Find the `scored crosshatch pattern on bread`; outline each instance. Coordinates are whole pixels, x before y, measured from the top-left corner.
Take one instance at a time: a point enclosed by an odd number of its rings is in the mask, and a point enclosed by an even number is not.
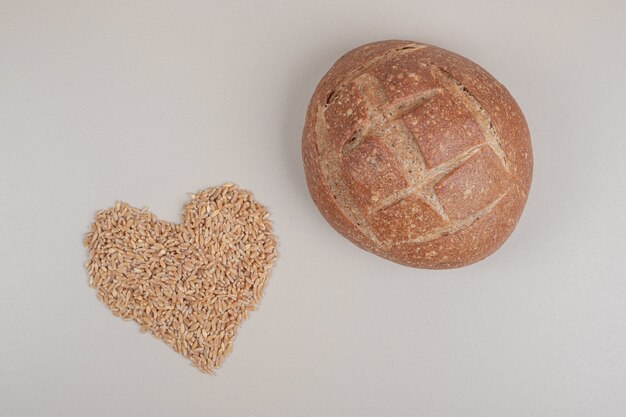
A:
[[[433,46],[399,41],[389,41],[366,45],[343,56],[321,81],[312,100],[303,137],[303,153],[309,187],[321,211],[334,227],[351,240],[366,249],[393,260],[397,257],[394,252],[402,252],[400,263],[425,266],[423,244],[442,241],[445,237],[458,236],[491,214],[508,216],[505,226],[493,230],[494,250],[505,240],[519,218],[530,183],[532,157],[527,129],[521,113],[506,90],[484,70],[464,58]],[[520,152],[507,155],[500,130],[507,117],[515,122],[512,139],[510,129],[504,129],[512,145],[520,145]],[[494,105],[499,120],[495,120],[480,99],[486,97],[485,91],[505,105]],[[467,78],[454,71],[454,64],[467,67],[476,82],[466,85]],[[442,244],[428,249],[431,258],[450,250]],[[454,261],[446,253],[440,267],[457,266],[467,261]],[[477,242],[472,250],[482,258],[490,253],[477,248]],[[418,255],[414,263],[412,252]]]
[[[483,209],[459,221],[451,222],[438,199],[435,189],[435,185],[475,154],[480,151],[484,144],[477,145],[459,155],[436,167],[427,170],[419,145],[419,141],[403,121],[403,117],[413,111],[436,95],[441,93],[443,89],[434,89],[411,97],[403,102],[390,104],[379,81],[365,71],[391,55],[387,54],[380,58],[374,59],[356,72],[334,92],[336,98],[341,90],[351,82],[355,83],[364,101],[369,122],[359,127],[346,142],[342,149],[344,155],[361,145],[365,137],[375,137],[389,147],[402,147],[411,157],[399,160],[406,170],[409,186],[393,193],[380,201],[375,201],[368,214],[382,210],[413,194],[424,201],[443,219],[448,222],[447,227],[438,228],[427,234],[408,240],[390,243],[423,242],[436,239],[444,234],[455,233],[469,226],[485,214],[491,211],[504,195],[506,191]],[[463,101],[479,121],[484,130],[485,142],[498,157],[507,172],[506,156],[499,142],[498,135],[488,115],[463,85],[441,69],[436,67],[431,69],[435,74],[444,74],[446,89],[455,95],[459,89]],[[322,134],[318,139],[326,141],[324,130],[326,104],[318,118],[319,130]],[[356,225],[365,234],[371,234],[367,216],[363,216]],[[422,48],[406,48],[394,49],[395,53],[417,51]],[[345,181],[335,183],[340,187],[345,187]],[[374,240],[381,244],[379,237],[374,235]],[[346,190],[338,194],[346,196]],[[396,139],[393,145],[387,142]],[[321,171],[328,175],[329,170]],[[384,241],[385,246],[391,244]],[[333,162],[339,162],[334,157]]]

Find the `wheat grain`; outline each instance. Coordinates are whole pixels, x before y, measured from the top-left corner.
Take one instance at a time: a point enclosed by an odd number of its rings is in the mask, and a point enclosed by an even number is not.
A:
[[[160,221],[145,208],[138,209],[118,201],[114,207],[98,212],[83,242],[89,251],[86,267],[89,275],[89,285],[97,290],[97,297],[117,316],[137,322],[142,330],[150,333],[190,360],[201,371],[211,373],[221,366],[227,354],[231,351],[237,328],[260,301],[271,267],[277,258],[276,243],[266,209],[254,200],[251,193],[228,183],[220,187],[211,188],[191,195],[185,206],[181,225]]]

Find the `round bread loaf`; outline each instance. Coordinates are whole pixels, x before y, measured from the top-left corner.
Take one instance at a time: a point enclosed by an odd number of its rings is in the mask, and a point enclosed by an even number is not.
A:
[[[481,67],[464,57],[434,46],[407,41],[391,40],[364,45],[349,52],[339,59],[318,84],[309,105],[302,140],[302,150],[307,182],[311,196],[324,217],[338,232],[360,247],[395,262],[414,267],[438,269],[461,267],[485,258],[502,245],[517,224],[526,201],[531,181],[533,158],[528,128],[521,110],[506,88]]]

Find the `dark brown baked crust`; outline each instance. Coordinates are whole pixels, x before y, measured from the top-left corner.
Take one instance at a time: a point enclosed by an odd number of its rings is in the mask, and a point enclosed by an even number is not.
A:
[[[460,267],[483,259],[502,245],[517,224],[526,201],[532,174],[532,152],[528,128],[521,110],[504,86],[478,65],[461,56],[437,47],[408,41],[383,41],[364,45],[349,52],[339,59],[319,83],[309,104],[302,140],[302,152],[309,191],[321,213],[338,232],[362,248],[395,262],[414,267],[438,269]]]

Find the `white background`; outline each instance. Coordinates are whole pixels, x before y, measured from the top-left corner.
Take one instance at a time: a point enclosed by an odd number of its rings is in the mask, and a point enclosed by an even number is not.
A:
[[[0,414],[4,416],[510,416],[622,416],[626,414],[626,46],[626,4],[623,0],[569,1],[257,1],[0,1]],[[307,193],[300,156],[300,136],[308,100],[318,80],[342,53],[365,42],[389,38],[412,39],[444,47],[473,59],[507,86],[524,111],[532,133],[536,168],[530,198],[518,228],[500,251],[484,261],[464,269],[437,272],[402,267],[361,251],[333,231],[322,219]],[[176,221],[188,193],[231,180],[249,189],[272,211],[281,254],[259,309],[242,327],[233,351],[215,377],[202,374],[158,340],[139,332],[136,325],[113,317],[88,287],[82,238],[96,211],[121,199],[137,206],[146,206],[163,219]]]

